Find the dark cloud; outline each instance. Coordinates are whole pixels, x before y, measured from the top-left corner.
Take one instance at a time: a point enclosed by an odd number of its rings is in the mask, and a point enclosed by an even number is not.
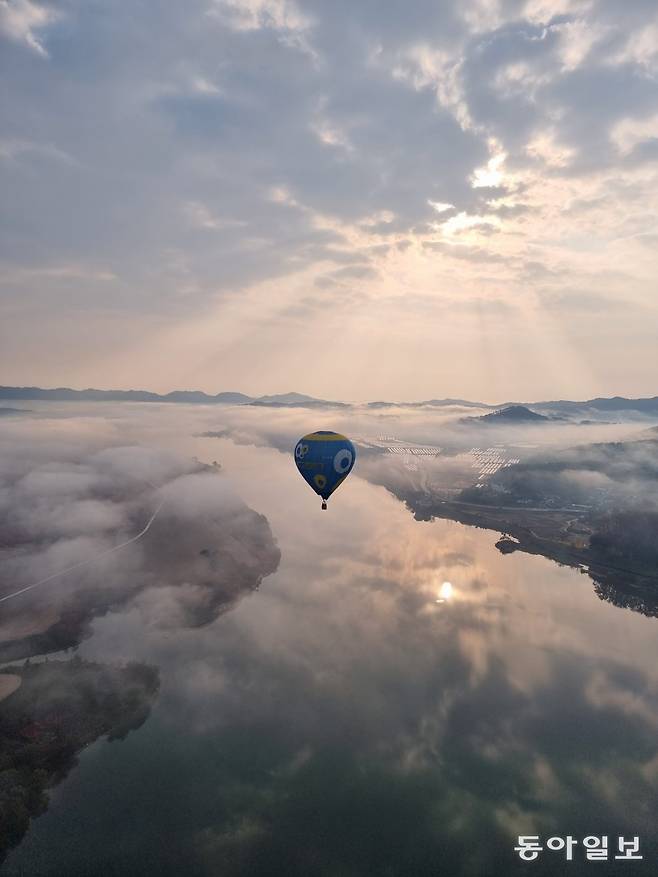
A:
[[[559,109],[560,117],[558,128],[562,142],[576,149],[576,157],[571,164],[571,172],[592,170],[620,163],[618,154],[611,142],[610,137],[614,123],[625,118],[641,119],[658,111],[658,89],[655,78],[636,64],[628,63],[615,66],[604,65],[587,67],[573,71],[561,77],[540,93],[540,99],[555,112]]]
[[[10,261],[34,260],[35,248],[44,264],[80,261],[102,264],[122,281],[112,287],[113,306],[139,307],[139,301],[129,302],[130,292],[138,282],[149,299],[169,300],[184,283],[195,281],[201,293],[275,274],[284,260],[323,235],[309,230],[305,212],[269,201],[268,188],[283,185],[308,208],[349,219],[387,208],[409,223],[430,214],[426,198],[455,198],[457,186],[464,194],[471,166],[485,156],[482,145],[436,106],[431,92],[414,92],[391,78],[389,70],[367,62],[374,35],[363,29],[370,13],[349,8],[322,16],[313,8],[309,38],[318,44],[319,62],[284,40],[276,26],[235,31],[200,2],[179,10],[152,3],[124,13],[116,6],[111,16],[96,8],[68,2],[57,9],[61,15],[44,36],[49,58],[36,59],[22,43],[7,43],[5,76],[14,85],[5,95],[7,141],[25,145],[12,162],[3,201],[12,218],[4,257]],[[211,214],[231,221],[209,236],[186,226],[182,208],[186,201],[201,201]],[[355,148],[350,152],[323,142],[315,131],[322,124],[341,128]],[[271,241],[260,249],[257,273],[240,252],[244,237]],[[162,264],[167,249],[184,252],[189,277],[182,278]],[[399,39],[410,19],[399,10],[391,19],[390,38]],[[440,169],[458,159],[462,171],[446,178]],[[421,33],[424,8],[414,14],[413,34]],[[61,291],[78,303],[75,282]],[[57,221],[64,203],[67,207],[66,229]],[[437,28],[452,16],[435,12]],[[82,277],[86,294],[93,277]],[[414,160],[409,162],[408,145],[413,144]]]

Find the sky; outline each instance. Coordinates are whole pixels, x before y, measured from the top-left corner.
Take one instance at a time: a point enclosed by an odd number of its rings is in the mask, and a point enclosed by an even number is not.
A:
[[[325,398],[414,400],[450,396],[492,401],[656,394],[658,235],[658,4],[653,0],[474,0],[467,2],[416,0],[215,0],[108,2],[97,0],[0,0],[0,224],[0,380],[1,384],[114,388],[236,390],[256,395],[294,390]]]

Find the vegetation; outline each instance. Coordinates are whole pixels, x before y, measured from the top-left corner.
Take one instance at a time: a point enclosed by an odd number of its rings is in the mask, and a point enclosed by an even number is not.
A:
[[[658,511],[629,510],[612,512],[600,518],[595,524],[596,528],[590,539],[590,549],[602,558],[611,563],[630,565],[636,571],[646,570],[652,572],[658,571]]]
[[[11,847],[17,844],[29,827],[30,818],[44,812],[48,803],[47,788],[61,780],[76,763],[78,751],[105,734],[110,740],[125,737],[129,731],[138,728],[146,720],[159,688],[158,669],[138,663],[130,663],[125,666],[112,666],[84,661],[76,657],[68,661],[26,662],[22,668],[11,667],[11,673],[21,676],[21,685],[0,704],[0,862]]]

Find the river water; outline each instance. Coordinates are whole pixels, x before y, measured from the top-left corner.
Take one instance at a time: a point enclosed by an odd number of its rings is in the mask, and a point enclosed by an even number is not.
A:
[[[658,772],[658,621],[600,601],[588,577],[539,557],[496,552],[496,534],[446,521],[418,522],[392,494],[359,478],[357,469],[323,512],[287,456],[267,447],[239,446],[225,439],[191,438],[179,434],[169,445],[204,460],[218,459],[244,501],[267,517],[282,554],[279,570],[216,622],[198,629],[168,630],[151,626],[135,608],[95,620],[93,636],[80,647],[82,656],[101,661],[145,660],[161,668],[161,696],[145,724],[121,741],[99,740],[81,753],[78,767],[52,791],[50,805],[7,861],[3,873],[34,875],[267,875],[349,877],[360,875],[475,875],[592,873],[582,842],[586,836],[608,836],[608,874],[655,873]],[[514,849],[520,835],[537,836],[543,849],[536,860],[523,863]],[[642,860],[616,860],[619,839],[638,835]],[[572,855],[545,847],[549,837],[576,839]]]

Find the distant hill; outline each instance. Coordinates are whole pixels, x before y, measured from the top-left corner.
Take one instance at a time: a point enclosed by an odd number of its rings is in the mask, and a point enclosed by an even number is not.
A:
[[[209,395],[199,391],[173,391],[162,397],[162,401],[213,404],[247,404],[252,401],[252,397],[246,395],[238,392],[222,392],[215,395]]]
[[[550,422],[555,419],[537,413],[525,406],[521,405],[511,405],[478,417],[469,417],[460,419],[460,423],[489,425],[502,424],[523,424],[528,423],[537,424]]]
[[[214,395],[192,390],[178,390],[163,394],[142,390],[101,390],[91,388],[80,390],[62,387],[50,389],[35,387],[20,387],[0,386],[0,400],[112,401],[158,402],[209,404],[252,405],[264,407],[321,408],[350,408],[350,403],[320,399],[294,392],[254,397],[238,392],[221,392]],[[609,415],[615,413],[658,418],[658,396],[635,399],[617,396],[601,397],[583,401],[564,400],[522,403],[510,402],[498,405],[453,398],[433,399],[417,402],[392,402],[383,400],[366,403],[368,408],[377,409],[395,406],[405,408],[446,408],[451,407],[476,408],[491,411],[482,418],[491,417],[493,422],[538,422],[542,416],[550,420],[565,418],[596,417],[598,411]],[[592,421],[600,423],[600,418]],[[466,418],[471,421],[479,418]]]
[[[509,401],[497,405],[476,401],[449,398],[443,399],[431,399],[418,402],[393,402],[381,400],[368,403],[369,408],[377,409],[395,406],[403,408],[452,407],[489,409],[493,414],[512,408],[523,408],[535,413],[545,414],[549,419],[568,417],[574,418],[585,417],[589,414],[595,417],[597,412],[609,414],[622,413],[658,417],[658,397],[641,398],[635,399],[617,396],[615,397],[600,397],[582,401],[562,400],[535,402],[523,402]],[[593,419],[592,423],[600,423],[601,419]],[[509,420],[515,419],[513,414]]]
[[[491,422],[496,422],[500,421],[509,422],[538,422],[547,421],[551,419],[544,415],[536,413],[527,407],[522,405],[512,405],[484,415],[478,419],[482,421]]]
[[[486,403],[476,402],[460,399],[445,398],[447,399],[434,399],[417,402],[402,402],[376,401],[367,403],[367,407],[376,409],[390,407],[414,408],[433,407],[456,407],[486,409],[492,409],[497,407]]]
[[[658,416],[658,396],[634,399],[616,396],[614,397],[600,397],[583,401],[577,401],[563,400],[533,403],[533,408],[542,411],[548,411],[566,415],[578,415],[588,410],[609,413],[619,412],[632,413],[636,412],[648,416]]]
[[[91,388],[80,390],[65,388],[44,389],[36,387],[13,387],[1,386],[0,391],[0,399],[25,400],[84,401],[125,401],[148,402],[180,402],[210,404],[248,404],[254,398],[238,392],[224,392],[212,395],[199,391],[173,391],[164,395],[142,390],[100,390]]]
[[[29,412],[30,409],[19,408],[5,407],[0,407],[0,416],[10,416],[21,415]]]
[[[438,400],[434,399],[425,401],[417,404],[424,406],[441,407],[458,407],[493,409],[495,406],[486,403],[469,401],[469,400],[447,398]]]
[[[260,397],[250,402],[250,405],[263,407],[294,408],[324,408],[328,407],[337,408],[347,408],[352,407],[347,403],[318,399],[302,394],[291,392],[285,394],[273,395]]]
[[[221,392],[213,395],[200,391],[180,390],[162,394],[141,390],[100,390],[91,388],[82,390],[63,388],[45,389],[37,387],[13,387],[1,386],[0,391],[0,399],[21,400],[84,401],[118,401],[172,403],[204,404],[255,405],[265,407],[292,407],[315,408],[332,407],[347,408],[351,406],[347,403],[329,401],[294,392],[256,397],[237,392]]]
[[[254,401],[262,405],[275,404],[292,405],[315,401],[321,401],[310,396],[294,392],[290,392],[283,394],[267,395],[259,397]]]

